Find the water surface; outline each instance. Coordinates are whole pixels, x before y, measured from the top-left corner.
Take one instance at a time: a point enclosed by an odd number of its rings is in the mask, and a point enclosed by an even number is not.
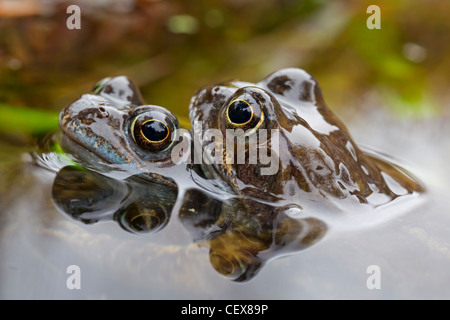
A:
[[[396,159],[424,182],[427,190],[420,204],[416,204],[407,212],[399,214],[391,207],[393,217],[370,227],[355,225],[350,228],[334,228],[317,244],[298,253],[270,261],[253,280],[245,283],[236,283],[219,275],[210,265],[207,249],[197,247],[176,216],[172,216],[166,227],[156,234],[137,235],[125,232],[115,221],[86,225],[72,219],[56,210],[51,198],[52,186],[59,161],[54,161],[55,172],[34,165],[24,150],[11,150],[2,159],[0,249],[0,298],[119,299],[278,299],[367,298],[371,299],[450,298],[450,290],[446,287],[450,280],[450,201],[448,195],[450,140],[443,138],[450,136],[450,119],[410,121],[399,121],[378,111],[350,119],[349,129],[356,141],[382,151]],[[81,268],[81,289],[69,290],[66,285],[68,266],[76,264]],[[366,284],[368,276],[367,267],[377,265],[381,272],[381,289],[369,290]]]

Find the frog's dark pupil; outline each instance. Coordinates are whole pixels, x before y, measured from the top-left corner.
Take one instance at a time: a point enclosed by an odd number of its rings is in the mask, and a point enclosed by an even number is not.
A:
[[[228,111],[228,116],[231,122],[237,124],[243,124],[247,122],[251,119],[252,115],[252,109],[249,104],[243,101],[238,100],[240,101],[235,101],[229,106]]]
[[[141,131],[142,129],[142,134],[149,140],[153,142],[158,142],[164,140],[168,135],[168,129],[166,125],[162,122],[157,120],[152,120],[145,122],[142,126]]]

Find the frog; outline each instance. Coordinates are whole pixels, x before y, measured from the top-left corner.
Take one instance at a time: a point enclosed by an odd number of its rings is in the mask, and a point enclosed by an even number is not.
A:
[[[222,275],[232,280],[241,282],[250,280],[260,271],[267,261],[285,252],[294,252],[310,246],[322,238],[327,227],[317,219],[291,219],[285,211],[268,203],[242,197],[237,193],[224,192],[220,185],[222,181],[206,177],[203,169],[192,161],[193,142],[187,130],[183,131],[175,115],[164,107],[146,104],[135,84],[124,75],[99,81],[92,93],[84,94],[76,101],[62,110],[59,119],[61,131],[61,146],[81,167],[69,166],[61,169],[55,177],[52,194],[54,203],[59,210],[75,220],[87,224],[115,220],[125,230],[136,234],[155,233],[165,228],[174,212],[194,242],[200,247],[208,250],[211,265]],[[246,218],[259,210],[274,213],[258,221]],[[172,155],[179,154],[180,150],[186,152],[185,162]],[[177,148],[187,140],[186,150]],[[233,226],[227,224],[232,216]]]
[[[194,142],[208,165],[203,165],[205,175],[224,181],[223,187],[242,196],[284,204],[294,203],[304,207],[309,202],[331,202],[333,207],[340,207],[346,210],[348,206],[361,204],[361,206],[378,207],[391,202],[403,196],[420,194],[425,191],[424,186],[408,172],[395,163],[371,150],[358,147],[344,124],[326,104],[319,84],[315,78],[300,68],[286,68],[274,72],[259,82],[253,83],[236,80],[212,84],[200,89],[191,99],[189,110]],[[231,130],[232,138],[237,137],[243,141],[246,162],[238,163],[236,152],[229,152],[223,142],[221,157],[204,151],[212,141],[204,136],[210,130],[217,130],[225,137]],[[269,174],[263,172],[261,163],[251,164],[248,155],[255,149],[266,151],[270,154],[277,170]],[[267,139],[263,139],[273,131],[277,134]],[[249,142],[253,139],[259,139],[256,145]]]
[[[130,175],[143,173],[146,179],[170,186],[177,187],[173,177],[180,173],[176,169],[181,167],[174,163],[171,153],[173,146],[177,144],[180,126],[177,118],[168,109],[155,105],[147,105],[132,80],[124,76],[103,79],[97,83],[92,93],[84,94],[77,100],[62,110],[59,119],[59,125],[62,133],[60,141],[63,150],[84,166],[105,172],[109,169],[118,169]]]

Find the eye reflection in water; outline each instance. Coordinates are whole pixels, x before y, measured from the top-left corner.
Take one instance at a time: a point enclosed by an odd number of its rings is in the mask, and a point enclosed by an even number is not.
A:
[[[199,246],[209,248],[210,263],[217,272],[232,280],[240,282],[247,281],[253,278],[268,260],[304,249],[315,243],[323,237],[327,229],[323,222],[314,218],[295,219],[288,216],[286,208],[273,206],[250,199],[235,198],[220,200],[199,189],[188,189],[184,195],[178,217],[192,238]],[[91,224],[103,221],[115,221],[126,231],[137,234],[156,232],[167,226],[177,199],[178,189],[134,176],[121,181],[75,166],[66,166],[59,171],[55,178],[52,191],[52,197],[55,205],[59,210],[73,219],[86,224]]]
[[[165,185],[142,179],[138,176],[131,177],[125,180],[118,180],[75,166],[67,166],[59,171],[53,183],[52,196],[55,205],[58,209],[72,218],[87,224],[91,224],[100,221],[117,221],[122,228],[133,233],[146,233],[155,232],[163,228],[168,222],[177,197],[177,189]]]

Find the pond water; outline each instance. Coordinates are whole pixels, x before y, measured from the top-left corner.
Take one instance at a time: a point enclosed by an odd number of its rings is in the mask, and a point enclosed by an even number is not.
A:
[[[399,216],[392,207],[393,218],[373,226],[331,230],[317,244],[301,252],[270,261],[253,280],[243,283],[236,283],[220,275],[211,267],[207,250],[194,244],[177,217],[172,216],[167,226],[156,234],[138,235],[125,232],[113,221],[87,225],[69,218],[55,209],[51,195],[55,173],[33,164],[29,155],[23,150],[12,150],[2,163],[0,233],[0,299],[22,298],[81,299],[320,299],[340,298],[371,299],[450,298],[450,273],[450,198],[447,194],[450,170],[447,164],[450,157],[450,141],[444,137],[450,137],[450,119],[410,121],[396,120],[377,110],[360,116],[347,117],[348,126],[356,141],[382,151],[396,159],[426,184],[427,192],[409,211]],[[80,266],[82,288],[70,290],[67,286],[67,268],[72,265]],[[369,266],[379,267],[380,289],[368,290]]]

